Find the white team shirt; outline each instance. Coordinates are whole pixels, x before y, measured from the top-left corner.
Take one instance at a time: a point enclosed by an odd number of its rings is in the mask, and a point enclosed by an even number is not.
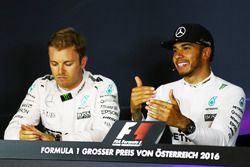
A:
[[[44,127],[46,133],[55,135],[59,135],[62,137],[62,141],[93,141],[98,142],[102,141],[105,136],[115,121],[119,119],[120,110],[118,103],[118,94],[116,85],[113,81],[100,75],[92,75],[89,71],[84,71],[83,79],[79,86],[70,91],[66,91],[58,87],[52,75],[47,75],[36,80],[29,89],[27,94],[18,111],[13,117],[5,131],[4,139],[13,140],[19,140],[19,133],[21,125],[22,124],[38,125],[41,118],[41,122]],[[71,100],[68,95],[64,98],[60,96],[71,94],[72,98]]]
[[[191,135],[186,135],[178,130],[178,128],[170,127],[172,134],[172,144],[193,145],[206,145],[229,146],[234,146],[239,132],[240,123],[242,118],[245,107],[245,94],[243,89],[224,80],[216,76],[211,72],[210,76],[201,82],[195,85],[191,85],[183,79],[167,84],[161,86],[156,90],[157,94],[155,99],[157,99],[165,101],[170,102],[169,97],[169,91],[173,89],[174,96],[177,100],[182,114],[194,121],[196,126],[196,130]],[[153,121],[154,119],[148,116],[146,120],[149,121]]]

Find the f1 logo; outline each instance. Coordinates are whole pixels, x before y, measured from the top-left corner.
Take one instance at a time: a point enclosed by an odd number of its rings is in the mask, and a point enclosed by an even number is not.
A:
[[[136,135],[135,141],[136,140],[143,140],[144,138],[148,133],[153,124],[152,123],[148,123],[144,122],[142,123],[141,123],[137,129],[134,134]]]
[[[140,123],[140,124],[137,128],[133,136],[135,136],[134,140],[143,140],[144,138],[148,133],[153,124],[152,123],[144,122],[142,123]],[[131,128],[135,126],[138,123],[136,122],[126,122],[126,123],[118,135],[116,139],[123,139],[125,135],[129,135],[130,134],[132,130]]]
[[[126,123],[120,132],[117,137],[117,139],[122,139],[125,135],[129,135],[131,131],[131,129],[129,129],[137,124],[136,122],[126,122]]]

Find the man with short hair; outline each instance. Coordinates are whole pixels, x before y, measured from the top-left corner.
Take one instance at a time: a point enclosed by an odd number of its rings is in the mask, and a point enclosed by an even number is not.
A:
[[[84,69],[87,63],[86,48],[86,43],[84,37],[82,36],[72,28],[65,28],[54,33],[49,40],[48,44],[49,64],[53,75],[46,75],[36,80],[29,89],[27,94],[18,111],[10,122],[5,132],[4,139],[15,140],[32,140],[55,141],[92,141],[101,142],[115,121],[119,119],[119,115],[120,111],[118,103],[118,97],[116,85],[113,81],[101,75],[94,75]],[[38,130],[35,126],[39,125],[40,119],[43,126],[44,130]]]
[[[137,75],[135,78],[137,86],[132,89],[131,98],[131,112],[133,120],[138,121],[143,120],[143,116],[141,112],[141,104],[146,103],[146,108],[148,111],[146,120],[151,121],[161,121],[169,125],[172,135],[172,144],[197,145],[207,145],[230,146],[234,146],[239,132],[240,123],[242,118],[245,107],[245,93],[241,88],[214,75],[211,69],[210,64],[213,58],[214,44],[213,38],[210,32],[204,27],[198,24],[183,24],[176,29],[172,40],[162,43],[162,47],[173,50],[173,62],[175,67],[182,79],[177,81],[160,86],[157,90],[150,86],[143,86],[141,80]]]

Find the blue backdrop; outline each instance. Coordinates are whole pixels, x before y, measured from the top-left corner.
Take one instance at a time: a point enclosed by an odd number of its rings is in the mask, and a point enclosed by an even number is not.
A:
[[[13,0],[1,2],[0,11],[0,19],[1,23],[0,30],[0,51],[1,55],[0,68],[1,80],[0,85],[1,97],[0,102],[1,136],[9,121],[17,110],[31,83],[38,77],[50,72],[48,63],[47,46],[47,40],[51,34],[59,29],[66,27],[71,26],[82,32],[87,37],[87,54],[89,58],[87,69],[94,73],[98,73],[113,79],[116,83],[118,87],[120,105],[122,110],[121,115],[121,119],[129,119],[129,101],[131,88],[135,86],[134,75],[140,75],[146,85],[151,85],[155,86],[178,79],[177,73],[172,71],[172,65],[170,53],[160,47],[160,42],[170,38],[176,26],[186,22],[200,23],[209,29],[213,34],[215,41],[215,57],[212,64],[212,68],[215,74],[243,88],[248,96],[250,92],[250,80],[248,79],[250,68],[249,62],[250,56],[248,52],[250,37],[250,12],[249,8],[250,4],[249,0],[209,0],[107,0],[103,1],[99,0],[53,0],[23,1]]]

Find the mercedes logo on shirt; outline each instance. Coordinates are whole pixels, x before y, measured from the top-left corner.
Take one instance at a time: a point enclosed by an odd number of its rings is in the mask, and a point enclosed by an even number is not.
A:
[[[178,38],[182,37],[186,32],[186,31],[185,27],[181,26],[183,27],[179,27],[176,31],[175,36]]]

